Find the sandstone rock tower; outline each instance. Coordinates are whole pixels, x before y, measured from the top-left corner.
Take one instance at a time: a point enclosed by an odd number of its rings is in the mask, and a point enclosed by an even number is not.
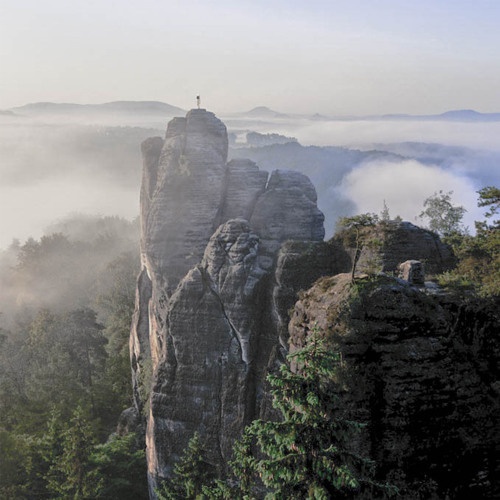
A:
[[[248,160],[227,161],[227,134],[225,125],[211,113],[203,109],[194,109],[184,118],[174,118],[168,125],[165,139],[157,137],[146,140],[142,146],[144,169],[141,194],[141,253],[142,269],[138,279],[136,305],[131,334],[131,352],[135,407],[146,421],[146,442],[151,494],[158,479],[166,476],[196,430],[210,449],[209,459],[215,467],[223,467],[231,452],[232,443],[247,423],[267,411],[264,382],[268,366],[280,355],[280,338],[287,323],[287,312],[294,301],[294,271],[286,268],[286,249],[278,256],[285,240],[299,240],[303,252],[324,239],[323,214],[317,209],[315,189],[307,177],[296,172],[274,171],[270,175]],[[311,271],[308,286],[318,276]]]

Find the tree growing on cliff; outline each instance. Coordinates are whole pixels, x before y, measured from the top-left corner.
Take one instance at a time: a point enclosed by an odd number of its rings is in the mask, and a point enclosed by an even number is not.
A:
[[[374,463],[359,455],[351,444],[363,425],[349,419],[341,410],[334,386],[338,364],[338,355],[327,348],[315,332],[305,347],[289,355],[288,360],[296,369],[292,370],[289,364],[282,365],[279,375],[268,376],[273,398],[273,406],[281,412],[281,421],[269,421],[257,420],[245,429],[243,437],[235,447],[235,460],[231,463],[238,487],[231,488],[231,482],[221,483],[214,489],[204,491],[214,498],[251,498],[268,491],[266,498],[283,499],[318,499],[351,497],[365,487],[379,487],[370,479]],[[389,492],[394,491],[382,486]]]
[[[464,233],[465,229],[462,223],[462,219],[467,210],[462,206],[454,206],[451,201],[452,191],[445,193],[441,189],[439,193],[435,193],[424,201],[424,210],[420,213],[419,218],[428,220],[428,226],[430,230],[442,236],[448,236],[454,233]]]
[[[350,217],[341,217],[337,223],[338,228],[345,231],[349,236],[353,236],[353,241],[349,243],[355,247],[354,255],[352,259],[351,276],[352,283],[355,279],[356,268],[363,249],[369,241],[368,238],[367,229],[374,226],[378,223],[379,219],[378,215],[371,213],[365,213]]]

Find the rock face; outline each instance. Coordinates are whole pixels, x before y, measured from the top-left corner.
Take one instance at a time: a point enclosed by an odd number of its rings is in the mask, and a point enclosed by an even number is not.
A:
[[[404,221],[388,221],[371,228],[366,228],[364,237],[367,242],[363,250],[356,269],[362,272],[373,273],[379,271],[397,273],[399,264],[408,260],[419,260],[422,264],[425,275],[437,274],[455,267],[456,261],[451,248],[442,242],[437,234]],[[352,231],[347,230],[335,235],[332,241],[337,247],[338,254],[343,253],[350,263],[355,252],[355,244]]]
[[[351,409],[354,418],[368,424],[364,434],[364,449],[377,463],[379,476],[398,486],[403,499],[440,498],[499,498],[500,457],[498,452],[500,444],[499,370],[500,346],[498,335],[500,324],[495,310],[486,306],[484,302],[458,299],[446,294],[428,294],[421,285],[413,286],[403,280],[386,276],[358,281],[354,288],[348,275],[343,274],[320,279],[297,303],[290,325],[291,349],[303,346],[314,324],[328,338],[332,348],[341,353],[343,380],[342,404]]]
[[[269,367],[281,361],[289,348],[294,349],[307,342],[308,332],[314,323],[327,334],[345,362],[346,390],[343,399],[358,420],[369,422],[362,446],[380,464],[379,475],[400,486],[406,498],[459,498],[469,488],[479,498],[493,498],[498,491],[492,479],[498,472],[498,363],[498,348],[491,313],[471,304],[450,299],[444,294],[426,292],[420,262],[427,276],[453,266],[453,254],[434,234],[407,223],[389,222],[372,229],[359,261],[358,271],[395,273],[402,261],[407,281],[384,276],[352,288],[349,273],[356,250],[348,233],[324,243],[323,214],[317,209],[315,189],[307,177],[296,172],[274,171],[269,175],[248,159],[227,162],[227,132],[223,123],[206,110],[191,110],[185,118],[174,118],[168,126],[165,138],[150,138],[142,144],[144,168],[141,196],[141,270],[137,283],[136,306],[131,329],[130,345],[135,407],[122,415],[120,433],[141,426],[145,435],[151,498],[158,481],[171,475],[173,466],[196,431],[200,434],[214,469],[224,473],[234,441],[251,420],[272,415],[265,380]],[[316,279],[321,278],[298,302],[288,331],[289,314],[297,299],[299,290],[308,290]]]
[[[290,239],[312,246],[324,238],[323,215],[317,208],[315,189],[305,175],[285,171],[263,172],[250,160],[234,160],[227,163],[227,135],[225,127],[213,114],[203,110],[192,110],[183,118],[176,118],[169,123],[165,139],[153,138],[143,142],[144,171],[141,198],[141,242],[142,270],[138,279],[136,305],[131,334],[131,356],[136,411],[145,416],[148,466],[152,498],[157,480],[167,476],[195,431],[200,433],[210,453],[209,459],[215,468],[223,468],[230,454],[233,442],[248,422],[268,411],[263,387],[268,365],[280,355],[279,328],[287,322],[288,311],[274,309],[273,295],[279,296],[279,287],[287,287],[294,303],[294,284],[287,284],[276,265],[282,244]],[[308,287],[312,284],[313,277],[304,280]]]

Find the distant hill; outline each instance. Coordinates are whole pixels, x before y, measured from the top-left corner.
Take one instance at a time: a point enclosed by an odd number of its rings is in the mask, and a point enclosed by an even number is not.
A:
[[[474,110],[451,110],[441,114],[433,115],[418,115],[396,114],[391,114],[387,115],[366,117],[365,119],[376,120],[382,119],[385,120],[398,120],[421,121],[451,121],[474,122],[485,122],[500,121],[500,113],[481,113]]]
[[[275,111],[265,106],[259,106],[254,108],[249,111],[240,114],[248,117],[259,118],[287,118],[290,116]]]
[[[163,116],[185,115],[186,111],[178,107],[165,103],[157,101],[116,101],[100,104],[87,104],[65,103],[42,102],[32,103],[22,106],[14,108],[10,111],[25,115],[54,114],[84,114],[115,113],[138,113],[151,115],[157,114]]]
[[[436,117],[447,120],[458,121],[500,121],[500,113],[482,113],[472,110],[453,110],[441,114]]]

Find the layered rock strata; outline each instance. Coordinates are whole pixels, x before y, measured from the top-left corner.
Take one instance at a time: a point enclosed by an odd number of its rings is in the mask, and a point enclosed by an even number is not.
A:
[[[141,251],[142,269],[138,281],[136,305],[131,334],[131,355],[136,411],[145,415],[148,467],[152,497],[157,480],[168,476],[174,464],[195,432],[199,432],[209,452],[208,460],[217,468],[223,468],[230,455],[233,441],[251,420],[267,412],[264,385],[267,368],[279,355],[279,326],[287,322],[288,311],[273,308],[273,290],[287,284],[275,279],[277,257],[284,242],[290,239],[317,245],[324,238],[323,215],[317,208],[315,189],[305,175],[285,171],[263,172],[250,160],[234,160],[227,163],[227,132],[222,122],[206,110],[191,110],[185,118],[176,118],[169,123],[165,138],[152,138],[143,143],[144,170],[141,197]]]

